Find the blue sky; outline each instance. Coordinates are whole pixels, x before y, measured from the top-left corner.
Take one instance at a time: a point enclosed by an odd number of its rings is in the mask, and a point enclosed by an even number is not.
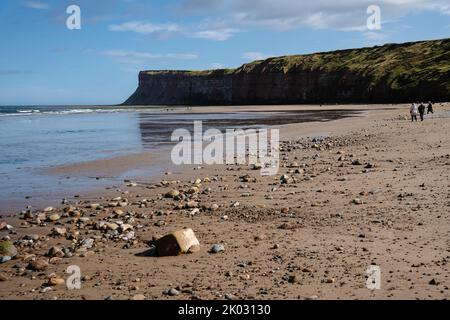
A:
[[[377,1],[355,0],[318,0],[312,1],[290,0],[171,0],[167,1],[121,0],[0,0],[0,105],[97,104],[115,104],[123,102],[137,87],[138,71],[153,69],[175,69],[192,70],[238,66],[249,61],[278,55],[297,54],[376,45],[392,42],[403,42],[429,39],[448,38],[450,33],[450,2],[446,0],[383,0]],[[68,30],[66,26],[66,8],[73,4],[81,8],[81,30]],[[381,30],[368,30],[366,24],[368,16],[366,8],[373,4],[381,7]]]

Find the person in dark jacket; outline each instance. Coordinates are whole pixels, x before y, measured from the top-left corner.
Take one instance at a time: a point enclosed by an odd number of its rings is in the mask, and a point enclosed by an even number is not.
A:
[[[427,114],[430,114],[428,113],[434,114],[433,105],[431,102],[432,101],[430,101],[427,107]]]
[[[425,107],[423,103],[421,103],[418,108],[418,109],[420,116],[421,121],[424,121]]]

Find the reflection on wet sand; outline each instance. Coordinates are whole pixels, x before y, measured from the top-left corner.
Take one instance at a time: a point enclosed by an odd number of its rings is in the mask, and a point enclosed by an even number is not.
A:
[[[163,145],[171,144],[171,135],[174,130],[182,128],[192,131],[194,121],[201,120],[204,132],[212,127],[222,131],[232,128],[239,128],[243,129],[282,125],[295,123],[316,122],[323,122],[358,116],[364,111],[362,110],[340,109],[338,110],[294,110],[270,112],[262,111],[223,113],[138,113],[138,119],[142,145],[146,149],[151,149]]]

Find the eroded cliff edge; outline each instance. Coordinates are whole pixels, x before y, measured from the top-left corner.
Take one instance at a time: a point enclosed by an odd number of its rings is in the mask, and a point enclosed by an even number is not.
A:
[[[139,87],[124,104],[129,105],[243,105],[252,104],[353,103],[389,103],[410,102],[414,100],[450,101],[450,39],[384,45],[368,48],[354,49],[312,54],[277,57],[245,64],[237,69],[229,69],[202,71],[142,71],[139,75]]]

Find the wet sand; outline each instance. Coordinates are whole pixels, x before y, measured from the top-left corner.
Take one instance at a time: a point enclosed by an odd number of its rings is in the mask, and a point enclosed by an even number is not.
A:
[[[280,156],[282,166],[277,176],[263,177],[248,165],[172,167],[164,164],[159,174],[150,178],[142,176],[100,192],[81,194],[80,198],[69,198],[65,212],[62,207],[44,214],[41,219],[57,213],[61,216],[55,223],[35,218],[37,213],[11,216],[3,219],[15,229],[1,231],[1,237],[10,237],[16,244],[18,255],[12,260],[0,265],[0,298],[25,299],[141,299],[449,299],[450,219],[449,214],[450,122],[448,117],[433,117],[420,124],[408,121],[408,106],[381,106],[344,106],[345,109],[365,110],[363,115],[327,122],[281,125],[282,149]],[[200,252],[174,257],[153,257],[141,255],[149,250],[148,240],[185,227],[192,228],[201,244]],[[82,275],[81,290],[67,290],[64,285],[48,286],[49,278],[67,278],[65,271],[68,265],[79,265]],[[99,221],[131,224],[135,236],[124,241],[123,234],[112,235],[98,226]],[[381,289],[372,291],[366,288],[366,270],[372,264],[381,268]],[[95,171],[100,167],[109,167],[102,161],[77,167],[59,168],[60,173]],[[50,259],[47,254],[51,246],[58,246],[70,253],[67,257]],[[50,264],[41,271],[27,270],[32,260],[46,260]],[[186,195],[184,200],[167,199],[162,196],[174,188]],[[138,167],[149,158],[141,155],[133,163],[128,160],[108,160]],[[66,236],[53,236],[50,231],[55,227],[66,227]],[[226,251],[215,254],[208,252],[214,244],[223,244]],[[450,103],[434,106],[437,112],[450,111]],[[190,200],[197,202],[199,211],[185,207]],[[92,245],[88,248],[79,245],[92,238]],[[169,288],[177,289],[174,296],[166,294]],[[112,207],[120,201],[123,207]],[[283,184],[283,174],[289,177]],[[197,186],[194,193],[187,192]]]

